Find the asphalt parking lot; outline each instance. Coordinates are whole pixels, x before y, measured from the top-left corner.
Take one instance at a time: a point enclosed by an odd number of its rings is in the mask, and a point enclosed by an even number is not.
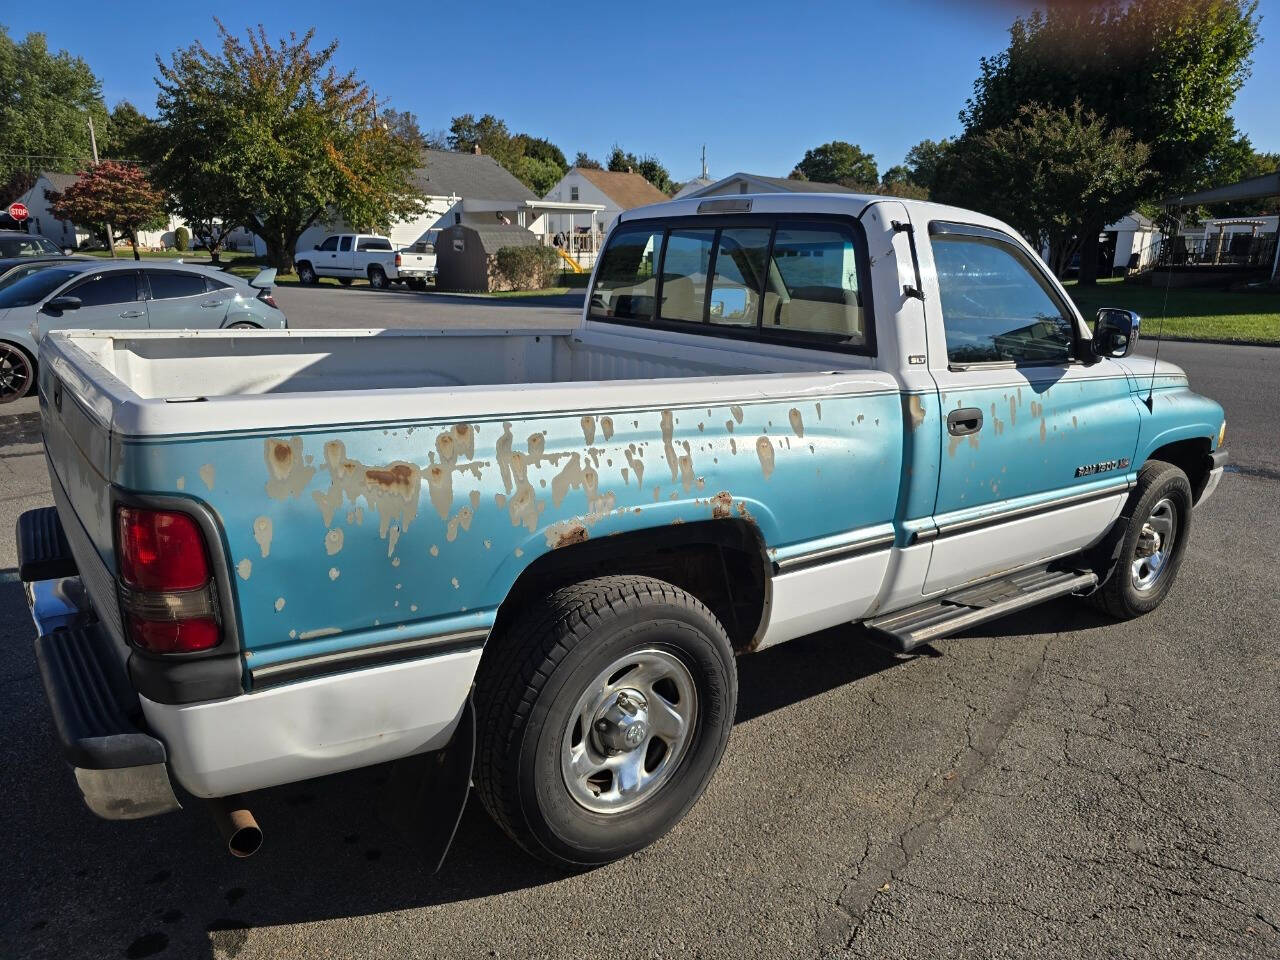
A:
[[[829,630],[740,661],[740,713],[721,769],[690,816],[658,844],[627,860],[587,874],[563,878],[524,857],[472,803],[444,871],[430,876],[399,833],[372,814],[386,770],[377,768],[265,792],[253,804],[267,841],[255,859],[235,862],[220,850],[213,823],[194,800],[183,813],[126,824],[99,821],[82,806],[56,748],[31,649],[32,629],[15,575],[13,539],[0,536],[0,711],[7,736],[0,750],[0,953],[7,957],[630,957],[1280,957],[1280,563],[1280,437],[1280,350],[1164,343],[1160,354],[1188,368],[1195,388],[1225,403],[1233,471],[1194,519],[1193,539],[1175,591],[1157,612],[1129,624],[1108,623],[1074,602],[1058,602],[937,643],[926,655],[898,659],[867,645],[856,627]],[[533,305],[424,294],[324,289],[280,289],[281,304],[299,326],[489,325],[573,323],[572,298]],[[33,402],[0,407],[0,529],[9,531],[21,510],[50,503]]]

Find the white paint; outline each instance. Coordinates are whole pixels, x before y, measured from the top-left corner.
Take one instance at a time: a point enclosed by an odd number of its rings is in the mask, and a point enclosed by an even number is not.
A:
[[[164,705],[140,697],[149,728],[165,743],[174,776],[185,789],[199,797],[225,796],[362,767],[438,748],[448,741],[465,702],[480,656],[479,648],[309,680],[222,700],[190,705]]]
[[[878,593],[888,567],[891,550],[887,549],[779,575],[773,578],[769,626],[758,647],[762,649],[829,627],[859,619],[865,615]]]

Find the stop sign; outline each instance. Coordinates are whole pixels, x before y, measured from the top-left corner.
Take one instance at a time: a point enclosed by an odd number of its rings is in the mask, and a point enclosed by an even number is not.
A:
[[[13,202],[7,209],[8,215],[14,220],[20,222],[25,221],[29,216],[28,208],[22,202]]]

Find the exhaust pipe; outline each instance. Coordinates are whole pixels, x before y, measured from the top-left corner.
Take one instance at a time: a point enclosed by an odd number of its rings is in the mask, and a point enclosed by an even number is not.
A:
[[[262,843],[262,832],[253,815],[246,807],[242,796],[236,795],[222,798],[213,798],[209,800],[210,810],[221,834],[226,842],[228,851],[234,858],[247,858],[257,852]]]

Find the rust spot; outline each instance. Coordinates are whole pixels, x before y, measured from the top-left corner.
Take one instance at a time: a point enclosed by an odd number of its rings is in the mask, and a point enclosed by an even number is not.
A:
[[[733,499],[729,491],[721,491],[709,499],[712,505],[712,516],[716,519],[729,518],[732,514]]]
[[[548,547],[555,549],[586,541],[589,537],[589,533],[585,525],[575,520],[562,522],[550,525],[547,529],[545,534]]]
[[[644,469],[644,464],[637,452],[635,445],[631,444],[627,448],[625,452],[625,456],[629,466],[636,476],[638,487],[643,484]]]
[[[775,454],[771,442],[767,436],[760,436],[756,442],[756,450],[760,461],[763,474],[766,480],[770,478],[775,466]]]
[[[304,463],[301,436],[294,436],[287,441],[271,438],[265,440],[264,455],[268,472],[266,491],[269,496],[275,499],[285,499],[291,497],[299,497],[314,476],[315,468]]]
[[[604,416],[600,418],[600,425],[605,442],[611,440],[614,432],[614,426],[612,418],[608,416]]]
[[[433,464],[424,471],[428,486],[429,497],[433,506],[442,519],[447,518],[451,507],[453,498],[452,483],[452,471],[448,467],[437,464]]]
[[[730,410],[731,414],[735,421],[740,425],[743,421],[743,411],[741,406],[737,405],[731,405]]]
[[[340,527],[331,529],[327,532],[324,539],[326,551],[328,555],[335,555],[342,549],[344,538],[343,530]]]
[[[694,473],[690,448],[690,444],[686,441],[682,443],[685,453],[678,458],[679,467],[682,486],[685,492],[690,492],[694,482]]]
[[[590,447],[594,442],[596,427],[596,419],[592,416],[583,416],[580,421],[581,426],[585,442]]]
[[[800,411],[796,408],[791,408],[788,413],[789,420],[793,431],[799,439],[804,437],[804,427],[802,417]]]
[[[923,423],[926,414],[921,401],[918,395],[911,395],[908,397],[904,398],[904,412],[907,416],[908,424],[913,431],[917,429]]]
[[[736,504],[736,508],[738,513],[741,518],[750,522],[754,523],[754,517],[749,511],[744,501],[740,500]]]

